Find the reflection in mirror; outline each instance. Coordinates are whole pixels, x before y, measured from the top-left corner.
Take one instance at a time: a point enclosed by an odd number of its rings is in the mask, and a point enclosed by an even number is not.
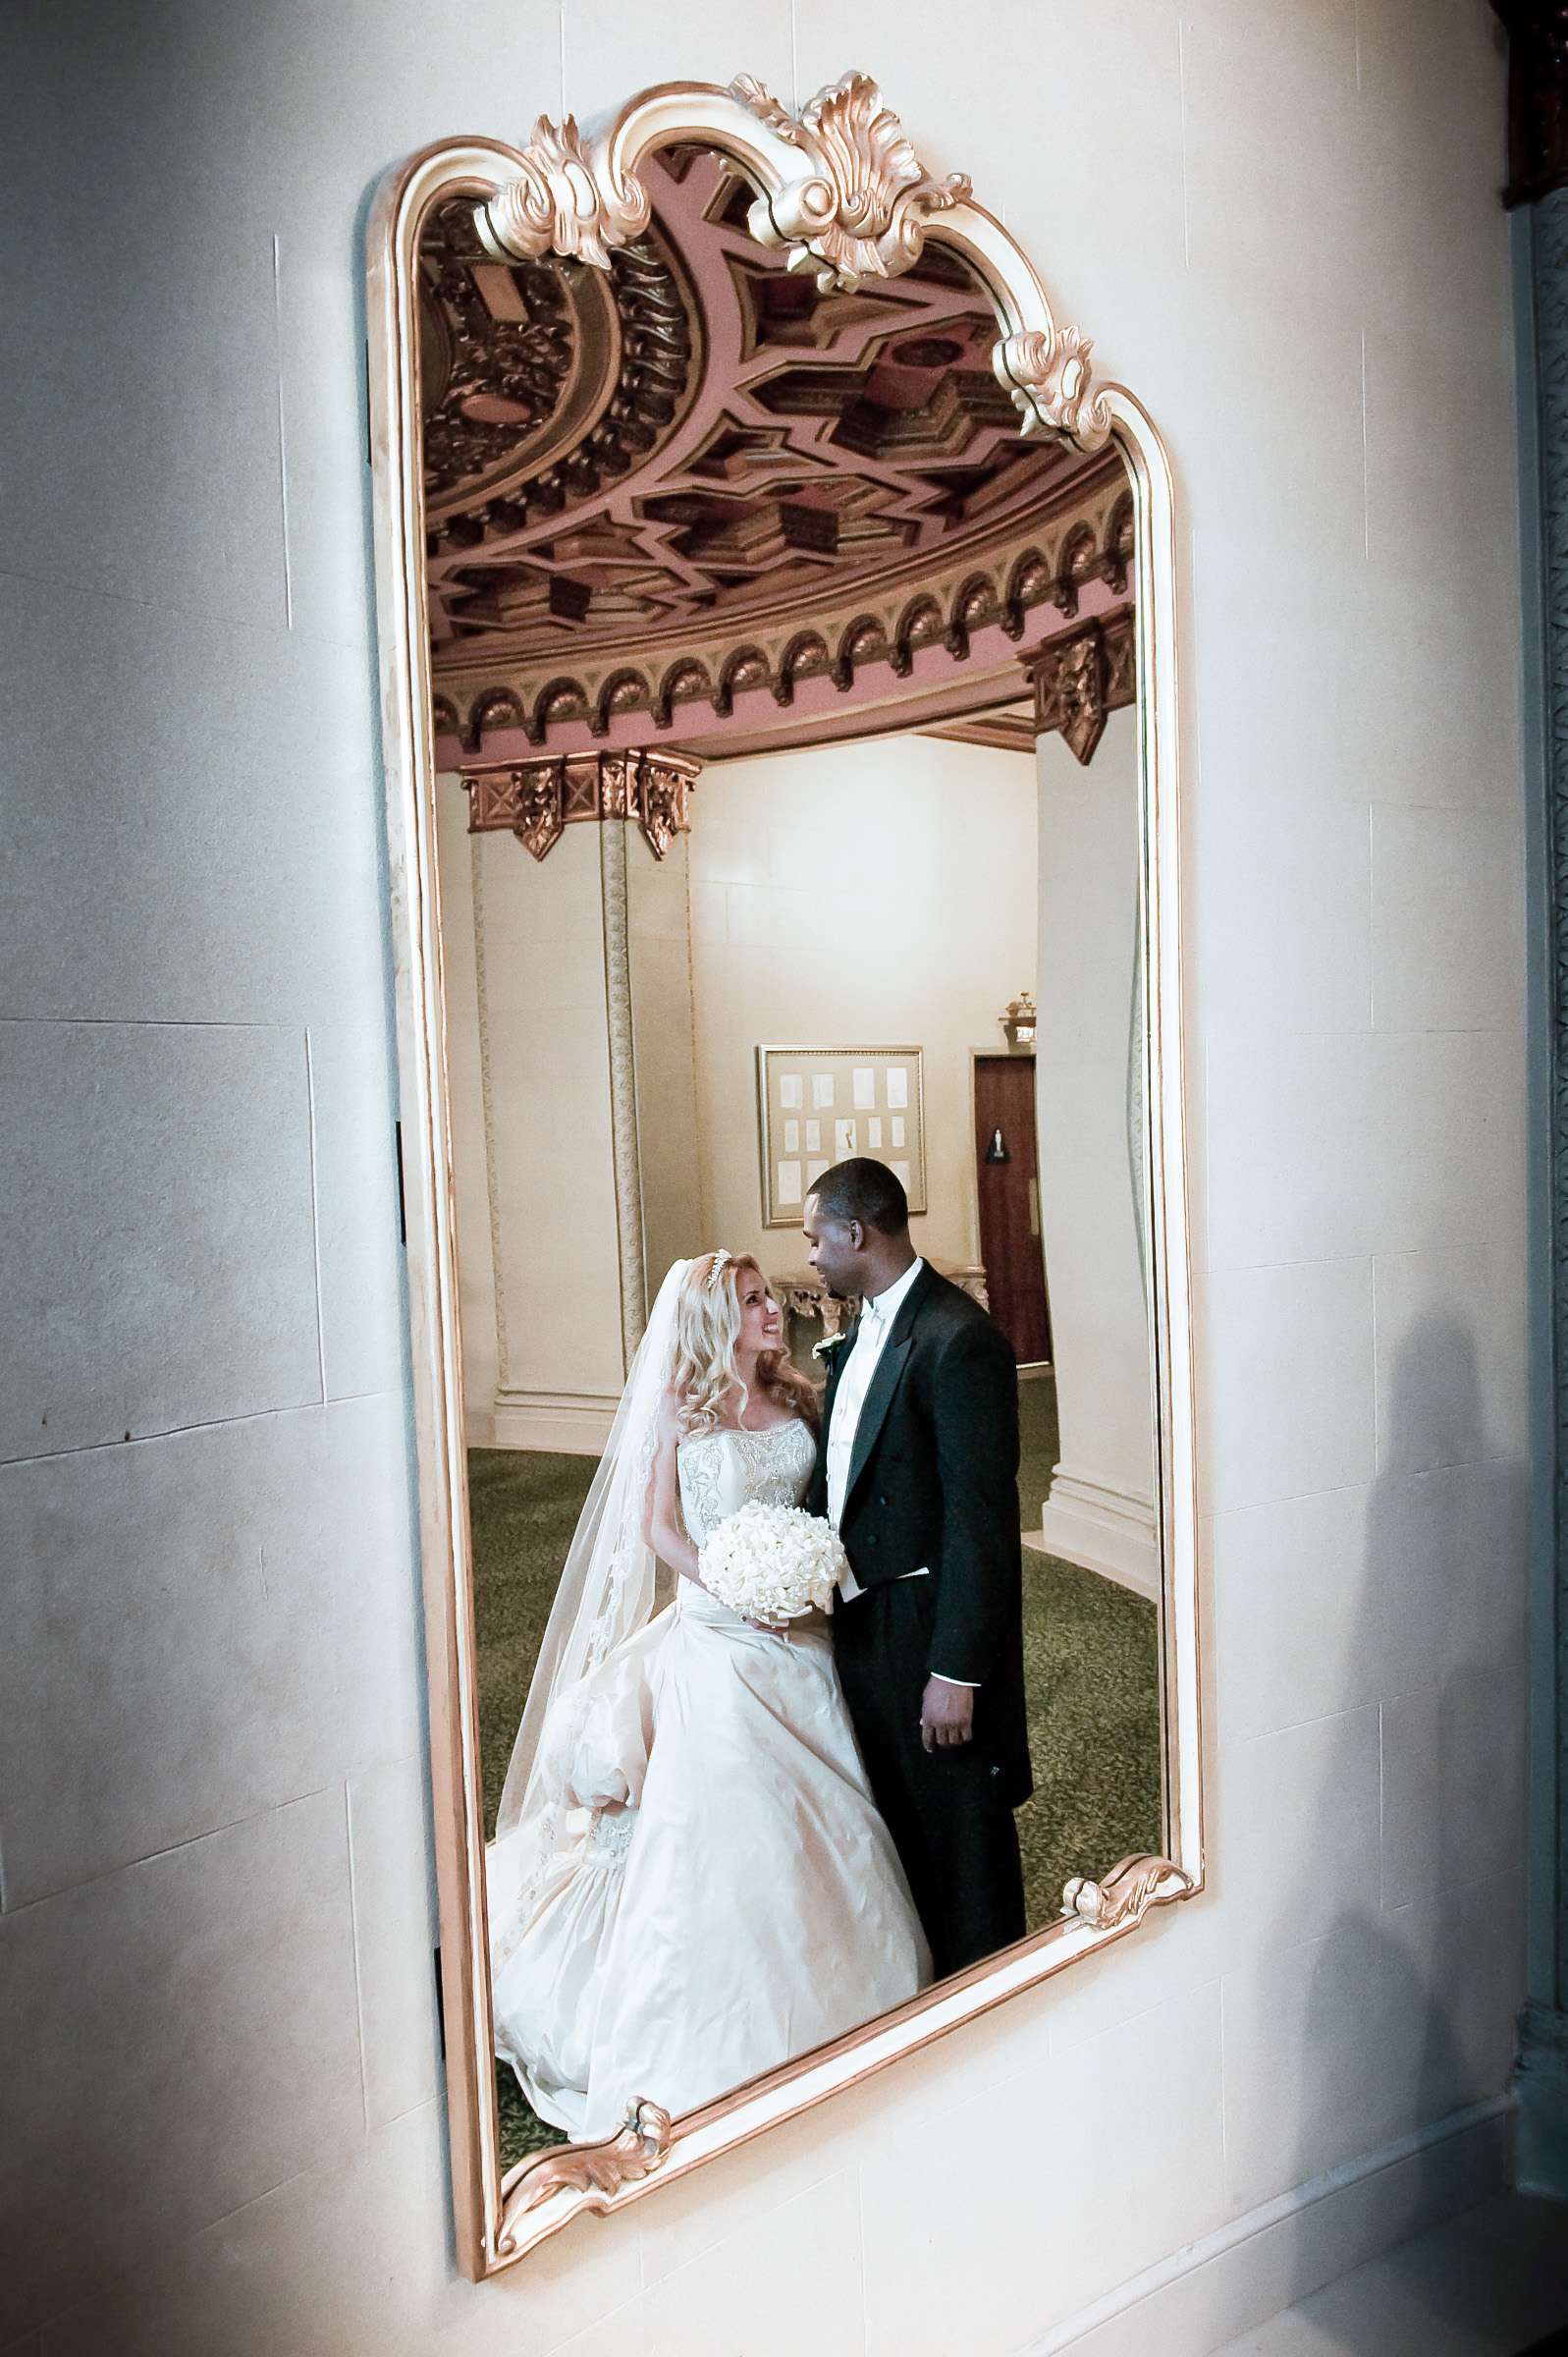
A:
[[[1162,1846],[1161,1547],[1151,1377],[1142,796],[1133,625],[1133,502],[1120,456],[1029,439],[992,369],[996,312],[951,253],[931,246],[903,276],[826,294],[746,234],[751,192],[718,156],[681,148],[642,167],[654,219],[608,267],[493,259],[463,200],[438,206],[421,239],[421,380],[438,779],[438,859],[502,2161],[615,2133],[639,2099],[684,2114],[1059,1919],[1065,1884]]]

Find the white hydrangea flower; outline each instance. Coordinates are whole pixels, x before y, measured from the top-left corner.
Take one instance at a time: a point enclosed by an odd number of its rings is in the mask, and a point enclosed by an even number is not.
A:
[[[793,1620],[812,1611],[830,1612],[836,1583],[847,1564],[839,1539],[828,1522],[799,1508],[751,1501],[714,1528],[699,1551],[698,1569],[703,1583],[720,1602],[746,1618],[775,1622]]]

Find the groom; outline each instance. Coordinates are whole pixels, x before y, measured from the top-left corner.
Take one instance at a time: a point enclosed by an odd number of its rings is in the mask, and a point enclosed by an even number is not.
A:
[[[807,1196],[802,1224],[810,1263],[834,1296],[860,1295],[861,1313],[830,1357],[822,1439],[807,1506],[837,1527],[850,1563],[834,1617],[837,1666],[875,1797],[904,1867],[940,1979],[1024,1936],[1024,1893],[1013,1812],[1031,1793],[1023,1680],[1017,1389],[1013,1353],[987,1313],[913,1252],[904,1188],[883,1163],[858,1157],[828,1169]]]

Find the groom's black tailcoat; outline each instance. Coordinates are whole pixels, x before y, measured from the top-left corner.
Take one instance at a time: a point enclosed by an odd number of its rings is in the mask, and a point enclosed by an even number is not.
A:
[[[863,1595],[835,1607],[835,1649],[839,1676],[874,1792],[906,1872],[940,1978],[1022,1937],[1025,1929],[1022,1876],[1012,1812],[1031,1792],[1023,1673],[1017,1377],[1011,1348],[984,1309],[926,1265],[919,1271],[897,1312],[863,1402],[849,1467],[839,1534]],[[924,1687],[932,1672],[976,1686],[972,1742],[925,1752],[919,1726]],[[858,1335],[858,1323],[832,1357],[817,1466],[807,1504],[819,1514],[827,1512],[827,1449],[838,1386]]]

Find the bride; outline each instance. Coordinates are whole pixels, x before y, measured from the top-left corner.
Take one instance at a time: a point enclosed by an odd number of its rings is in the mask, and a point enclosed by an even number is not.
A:
[[[784,1355],[780,1313],[754,1261],[718,1251],[674,1266],[660,1291],[568,1555],[503,1793],[488,1879],[495,2043],[538,2114],[579,2141],[613,2136],[638,2098],[682,2114],[909,1999],[930,1979],[930,1958],[891,1838],[873,1803],[833,1663],[830,1621],[817,1616],[779,1631],[738,1617],[701,1585],[697,1553],[712,1529],[748,1501],[798,1506],[814,1466],[817,1395]],[[656,1555],[676,1576],[675,1602],[655,1614]]]

